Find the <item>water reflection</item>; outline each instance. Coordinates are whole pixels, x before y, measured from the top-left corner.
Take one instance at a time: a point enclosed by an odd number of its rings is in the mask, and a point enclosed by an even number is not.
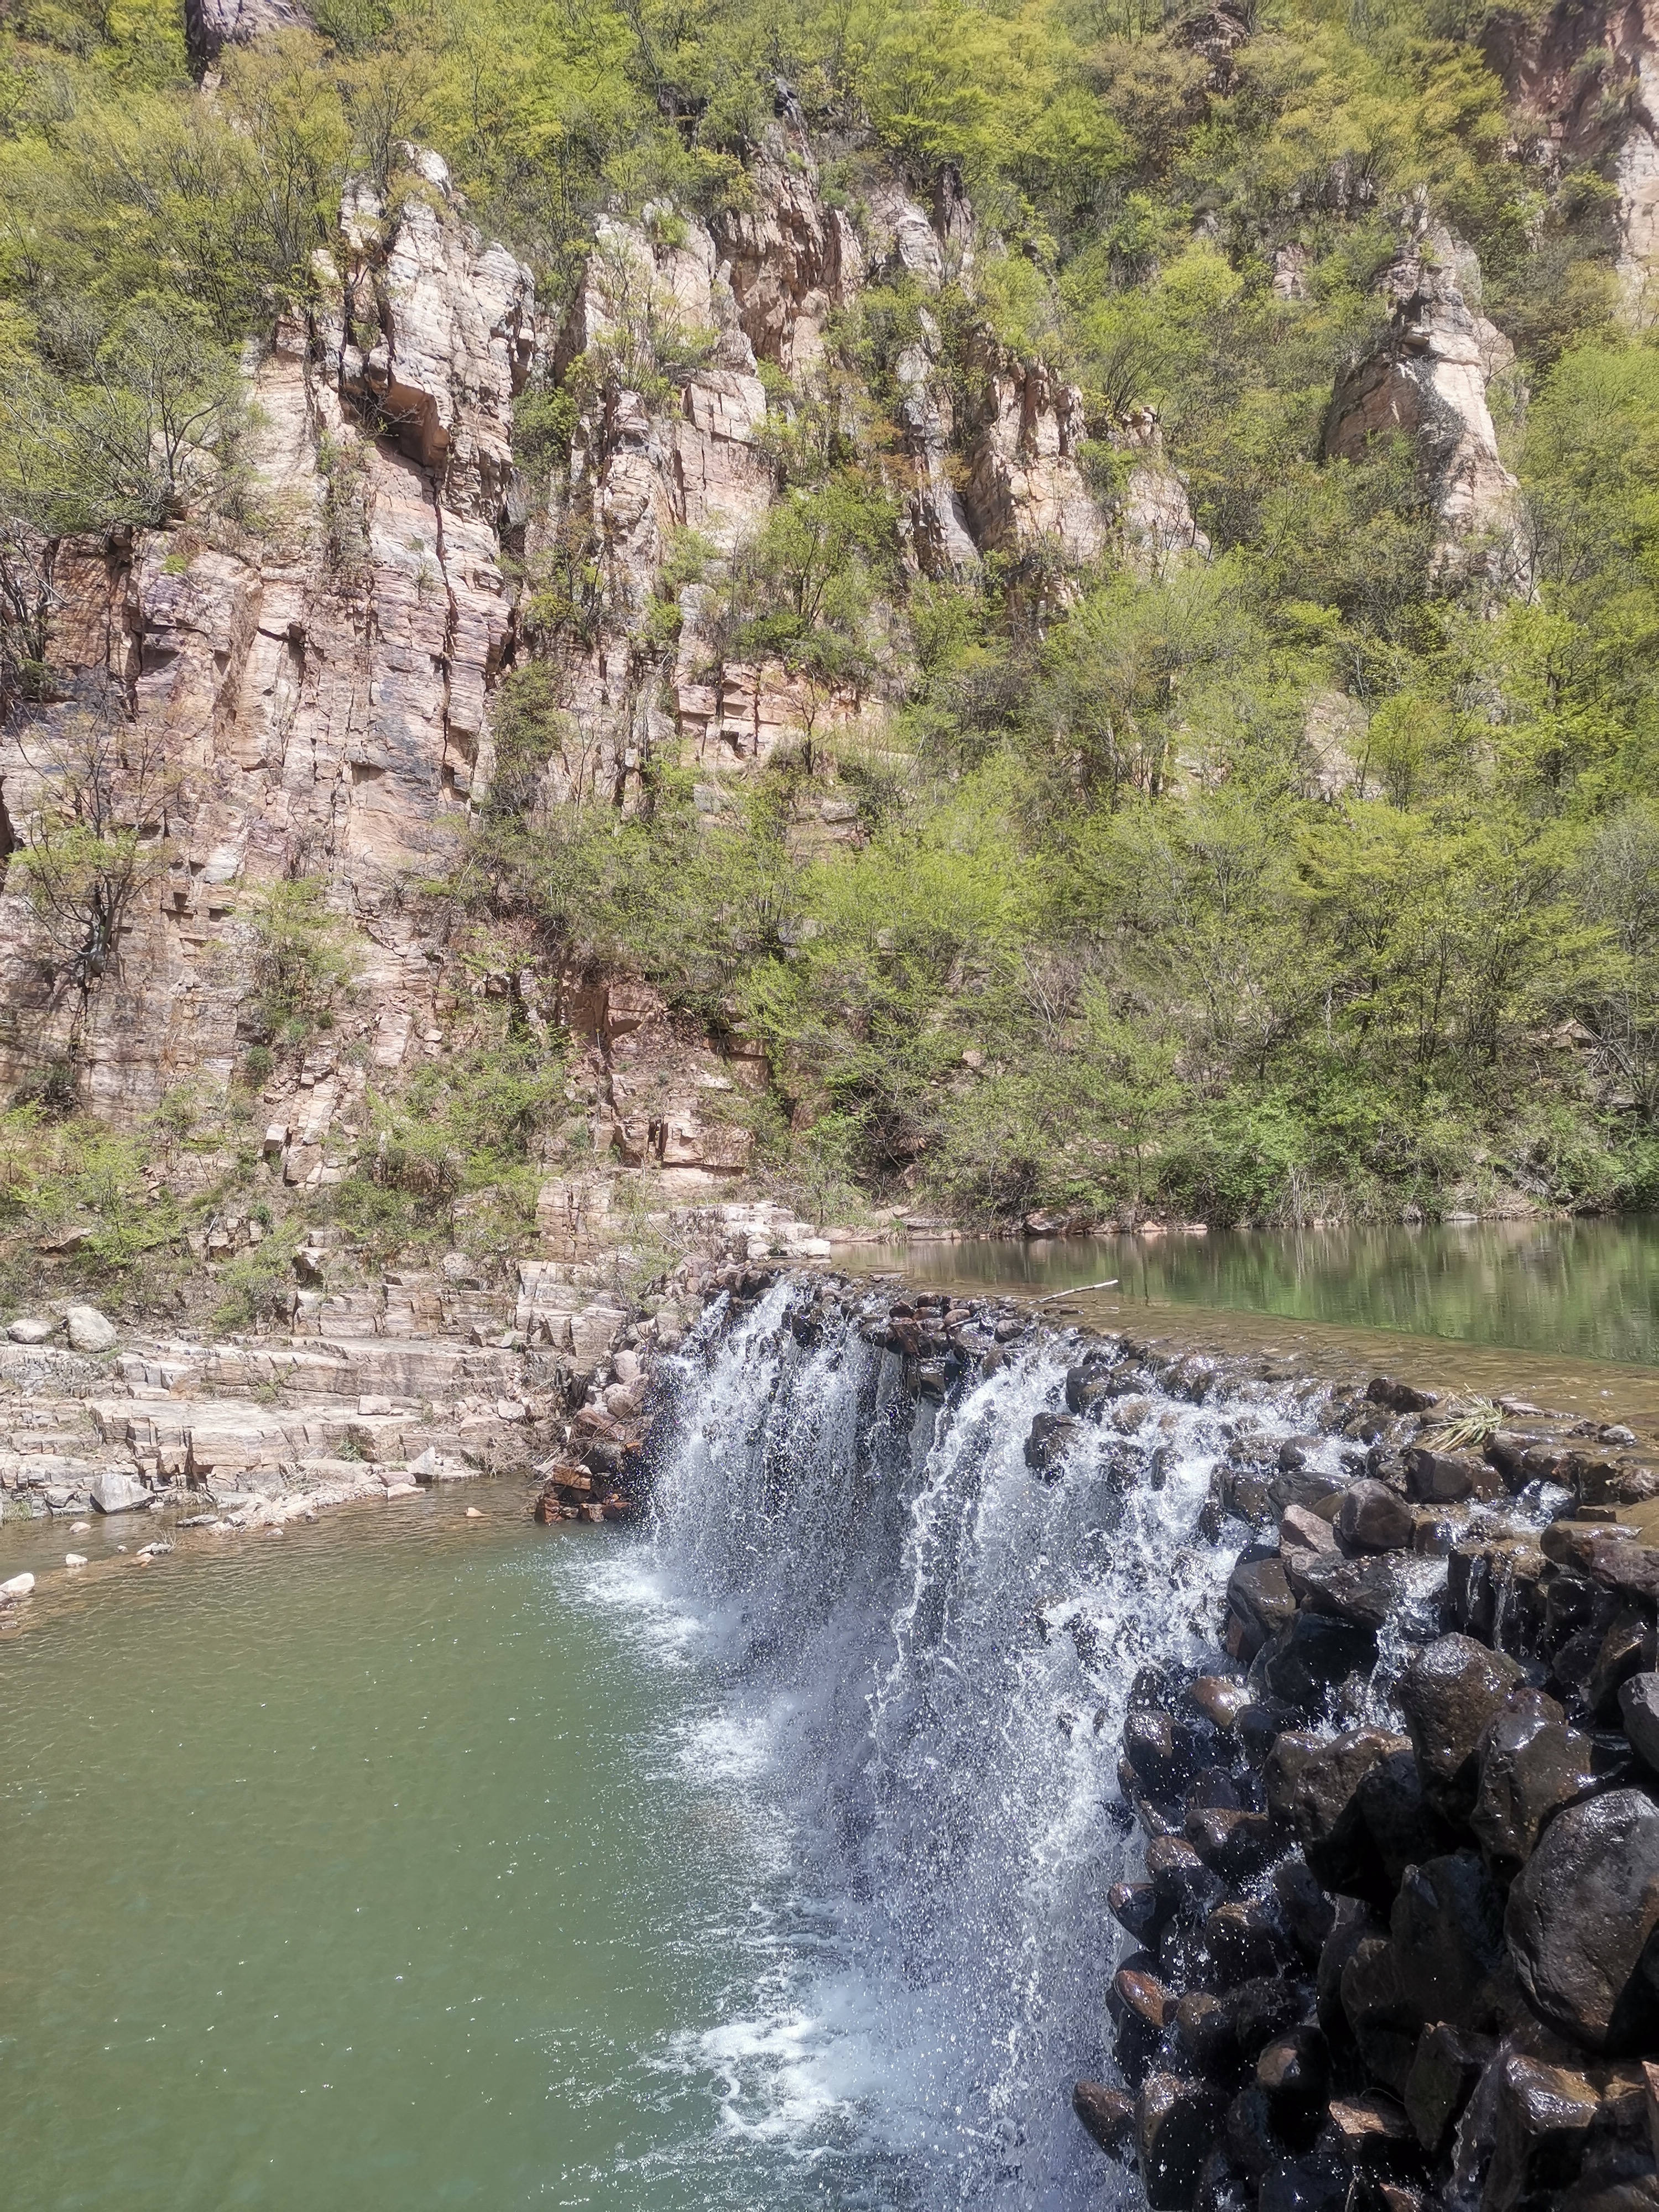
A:
[[[866,1264],[901,1267],[914,1279],[1057,1291],[1116,1278],[1119,1306],[1193,1306],[1606,1361],[1659,1367],[1659,1218],[1650,1217],[1556,1222],[1489,1222],[1439,1226],[1328,1227],[1299,1231],[916,1243]]]

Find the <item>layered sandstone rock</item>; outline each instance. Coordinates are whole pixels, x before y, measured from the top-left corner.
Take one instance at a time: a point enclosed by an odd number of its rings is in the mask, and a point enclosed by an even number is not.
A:
[[[1654,0],[1559,1],[1541,15],[1509,10],[1491,18],[1482,44],[1513,99],[1535,123],[1547,160],[1595,167],[1615,185],[1618,262],[1630,305],[1644,323],[1653,317],[1652,288],[1659,264],[1659,7]]]
[[[398,1066],[431,1027],[432,951],[386,896],[401,870],[428,857],[489,766],[486,704],[513,618],[500,556],[512,509],[511,409],[535,341],[530,275],[465,224],[441,164],[424,157],[423,187],[392,214],[364,185],[347,193],[337,258],[323,270],[325,304],[313,322],[285,321],[250,370],[254,416],[248,453],[258,530],[212,524],[62,548],[52,661],[59,698],[0,738],[0,799],[15,840],[50,796],[80,716],[133,729],[125,745],[157,744],[168,765],[167,860],[129,913],[117,971],[96,994],[82,1048],[87,1103],[112,1115],[148,1107],[183,1077],[229,1078],[248,988],[246,902],[251,886],[295,874],[320,874],[362,934],[363,1017],[375,1066]],[[30,915],[15,894],[0,905],[0,1080],[10,1084],[64,1045],[76,1007],[51,973]]]

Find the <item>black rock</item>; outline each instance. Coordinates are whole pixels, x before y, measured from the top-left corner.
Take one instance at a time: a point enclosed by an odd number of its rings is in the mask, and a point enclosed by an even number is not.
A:
[[[1512,1692],[1506,1709],[1487,1723],[1479,1742],[1480,1784],[1470,1824],[1496,1873],[1509,1880],[1530,1856],[1548,1819],[1561,1808],[1587,1796],[1600,1785],[1590,1739],[1566,1728],[1559,1706],[1540,1692],[1528,1688]]]
[[[1352,1674],[1368,1672],[1376,1661],[1376,1638],[1371,1632],[1347,1622],[1299,1612],[1261,1662],[1264,1683],[1270,1693],[1309,1713],[1320,1710],[1330,1688]]]
[[[1340,1545],[1349,1553],[1382,1553],[1409,1548],[1413,1517],[1409,1504],[1383,1484],[1366,1478],[1350,1485],[1333,1522]]]
[[[1057,1480],[1064,1456],[1079,1431],[1079,1422],[1073,1417],[1040,1413],[1034,1418],[1024,1451],[1026,1465],[1042,1480]]]
[[[1246,1632],[1235,1655],[1242,1660],[1249,1660],[1295,1616],[1297,1602],[1287,1580],[1285,1567],[1278,1552],[1252,1546],[1241,1553],[1230,1578],[1227,1593],[1229,1607]]]
[[[1160,2072],[1149,2076],[1140,2090],[1136,2106],[1135,2141],[1142,2181],[1151,2212],[1188,2212],[1202,2168],[1224,2119],[1227,2100],[1212,2084]]]
[[[1457,1838],[1451,1826],[1433,1811],[1424,1798],[1421,1778],[1414,1753],[1403,1748],[1379,1760],[1363,1778],[1355,1794],[1358,1810],[1375,1847],[1386,1893],[1391,1896],[1407,1868],[1453,1849]]]
[[[1080,2081],[1075,2085],[1073,2094],[1073,2111],[1092,2138],[1104,2150],[1112,2154],[1127,2146],[1134,2129],[1135,2100],[1124,2091],[1099,2083]]]
[[[1358,1729],[1329,1738],[1290,1730],[1278,1737],[1263,1771],[1268,1808],[1291,1829],[1303,1846],[1309,1869],[1326,1888],[1364,1896],[1380,1893],[1383,1887],[1380,1861],[1361,1813],[1358,1796],[1360,1783],[1378,1761],[1392,1754],[1410,1752],[1406,1740],[1374,1729]]]
[[[1639,1672],[1630,1676],[1620,1686],[1619,1700],[1625,1732],[1633,1750],[1650,1772],[1659,1774],[1659,1672]]]
[[[1301,1953],[1310,1960],[1317,1961],[1336,1922],[1336,1905],[1310,1870],[1302,1855],[1292,1853],[1275,1866],[1271,1880],[1289,1934]]]
[[[1441,2150],[1493,2051],[1491,2039],[1437,2022],[1425,2027],[1419,2039],[1405,2087],[1404,2106],[1421,2147],[1432,2157]]]
[[[1443,1637],[1418,1653],[1402,1675],[1396,1692],[1411,1734],[1425,1798],[1431,1808],[1457,1824],[1466,1823],[1474,1807],[1479,1784],[1477,1747],[1482,1730],[1503,1707],[1510,1691],[1521,1680],[1521,1669],[1514,1662],[1461,1634]]]
[[[1397,1553],[1352,1559],[1332,1553],[1287,1559],[1286,1578],[1305,1610],[1345,1620],[1375,1633],[1382,1628],[1407,1594],[1409,1570],[1404,1555]]]
[[[1494,2025],[1502,2000],[1501,1982],[1507,1968],[1502,1903],[1486,1867],[1474,1852],[1458,1851],[1407,1869],[1391,1911],[1390,1932],[1398,1962],[1400,1988],[1420,2022],[1440,2021],[1476,2033]]]
[[[1547,2021],[1590,2050],[1615,2054],[1647,2048],[1659,2030],[1659,1961],[1652,1939],[1659,1923],[1659,1807],[1637,1790],[1608,1791],[1558,1813],[1513,1885],[1504,1920],[1508,1944],[1526,1995]]]

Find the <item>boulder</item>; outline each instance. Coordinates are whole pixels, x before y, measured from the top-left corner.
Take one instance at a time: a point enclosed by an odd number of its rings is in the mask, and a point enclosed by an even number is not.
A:
[[[1264,1813],[1228,1807],[1200,1806],[1188,1814],[1185,1826],[1186,1837],[1205,1864],[1227,1882],[1241,1882],[1258,1872],[1275,1853],[1275,1840],[1271,1816]]]
[[[106,1472],[99,1475],[90,1486],[90,1501],[103,1514],[112,1514],[135,1510],[149,1503],[149,1494],[137,1479],[125,1473]]]
[[[1249,1659],[1295,1615],[1297,1601],[1291,1589],[1281,1558],[1276,1553],[1253,1547],[1242,1553],[1230,1577],[1227,1594],[1230,1610],[1246,1629],[1237,1655],[1241,1659]]]
[[[32,1593],[35,1586],[35,1577],[25,1571],[0,1583],[0,1602],[9,1602],[26,1597]]]
[[[1626,1734],[1638,1758],[1650,1771],[1659,1775],[1659,1673],[1644,1672],[1630,1675],[1620,1686],[1619,1701]]]
[[[1139,2092],[1135,2112],[1135,2143],[1145,2193],[1151,2212],[1188,2212],[1208,2151],[1223,2123],[1227,2100],[1207,2082],[1158,2072],[1150,2075]]]
[[[1503,1905],[1487,1870],[1476,1853],[1459,1850],[1408,1869],[1393,1905],[1389,1925],[1401,1993],[1421,2022],[1438,2021],[1475,2033],[1492,2026],[1503,2002],[1499,1982],[1506,1966]]]
[[[1375,1634],[1353,1624],[1318,1614],[1300,1612],[1261,1662],[1265,1686],[1273,1694],[1301,1711],[1313,1712],[1322,1705],[1329,1689],[1355,1672],[1368,1673],[1376,1662],[1376,1644]]]
[[[1432,1504],[1455,1503],[1471,1497],[1487,1499],[1498,1495],[1503,1486],[1498,1469],[1483,1459],[1468,1454],[1437,1451],[1425,1444],[1409,1448],[1403,1456],[1407,1495],[1419,1503]]]
[[[1352,1553],[1380,1553],[1408,1548],[1412,1537],[1413,1516],[1408,1503],[1384,1484],[1365,1478],[1352,1483],[1345,1493],[1334,1519],[1335,1534],[1344,1550]]]
[[[74,1552],[65,1553],[64,1565],[67,1569],[78,1569],[85,1566],[88,1563],[87,1556]]]
[[[1527,1996],[1544,2019],[1570,2038],[1597,2052],[1635,2051],[1659,2031],[1659,1966],[1650,1943],[1659,1923],[1659,1807],[1637,1790],[1608,1791],[1558,1813],[1511,1888],[1505,1919],[1508,1945]]]
[[[1589,2134],[1600,2114],[1601,2099],[1584,2075],[1516,2052],[1498,2062],[1492,2116],[1493,2150],[1482,2203],[1492,2212],[1506,2212],[1522,2204],[1559,2203],[1558,2191],[1577,2177]]]
[[[1525,1689],[1512,1692],[1506,1710],[1495,1716],[1482,1733],[1478,1749],[1480,1782],[1470,1824],[1495,1870],[1508,1879],[1529,1858],[1547,1820],[1561,1808],[1590,1794],[1599,1784],[1590,1739],[1566,1728],[1559,1706],[1538,1691]]]
[[[1073,2094],[1073,2111],[1094,2141],[1105,2151],[1115,2152],[1127,2143],[1133,2130],[1136,2100],[1126,2092],[1101,2083],[1080,2081],[1075,2085]]]
[[[1258,2056],[1255,2081],[1274,2106],[1311,2106],[1322,2101],[1328,2094],[1331,2075],[1330,2052],[1326,2039],[1317,2026],[1310,2022],[1270,2042]]]
[[[1349,1559],[1334,1551],[1327,1554],[1291,1557],[1286,1577],[1305,1610],[1348,1622],[1375,1633],[1379,1632],[1407,1595],[1409,1570],[1402,1555],[1395,1553]]]
[[[7,1334],[10,1340],[27,1346],[37,1346],[48,1340],[54,1333],[55,1325],[52,1321],[35,1316],[18,1316],[8,1325]]]
[[[95,1307],[82,1304],[70,1307],[65,1316],[69,1340],[74,1350],[85,1353],[99,1353],[111,1349],[117,1342],[118,1332],[113,1323]]]
[[[1391,2098],[1370,2093],[1350,2098],[1332,2100],[1329,2108],[1330,2138],[1337,2156],[1346,2165],[1386,2170],[1415,2163],[1417,2146],[1410,2124],[1402,2107]]]
[[[1373,1853],[1356,1798],[1362,1780],[1380,1759],[1409,1748],[1406,1740],[1376,1729],[1352,1729],[1332,1738],[1290,1730],[1277,1738],[1263,1773],[1268,1808],[1297,1837],[1312,1874],[1327,1887],[1364,1895],[1376,1886],[1366,1878]]]
[[[1401,1679],[1397,1693],[1413,1743],[1425,1798],[1431,1808],[1455,1823],[1465,1823],[1473,1811],[1479,1784],[1478,1743],[1483,1729],[1501,1709],[1522,1674],[1515,1662],[1459,1633],[1443,1637],[1418,1653]]]
[[[1356,1804],[1380,1862],[1385,1887],[1391,1894],[1407,1868],[1451,1850],[1456,1839],[1452,1828],[1425,1802],[1416,1757],[1407,1747],[1381,1759],[1362,1778],[1356,1793]]]
[[[1334,1554],[1339,1549],[1335,1531],[1332,1522],[1303,1504],[1292,1504],[1284,1508],[1279,1524],[1281,1546],[1287,1555],[1295,1549],[1318,1555]]]
[[[1421,2147],[1432,2157],[1439,2151],[1474,2088],[1493,2049],[1490,2039],[1437,2022],[1423,2029],[1405,2086],[1404,2106]]]
[[[1414,1387],[1394,1378],[1380,1376],[1372,1378],[1367,1387],[1366,1398],[1373,1404],[1398,1413],[1415,1413],[1432,1410],[1439,1402],[1438,1394]]]

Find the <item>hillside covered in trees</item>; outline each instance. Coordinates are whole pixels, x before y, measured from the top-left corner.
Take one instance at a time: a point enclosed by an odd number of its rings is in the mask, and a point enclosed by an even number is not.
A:
[[[483,0],[266,5],[258,40],[160,5],[23,0],[0,52],[0,676],[15,726],[39,726],[58,602],[55,548],[149,532],[181,574],[198,548],[280,535],[249,362],[276,331],[343,312],[333,361],[361,342],[368,435],[408,431],[336,275],[343,193],[389,230],[441,192],[531,274],[542,334],[517,367],[501,557],[511,608],[473,770],[446,771],[452,811],[399,880],[465,966],[509,979],[411,1110],[387,1076],[359,1120],[416,1194],[591,1142],[564,1123],[557,1024],[526,1023],[524,974],[637,977],[684,1029],[763,1060],[764,1080],[726,1088],[746,1175],[824,1219],[876,1198],[990,1224],[1045,1216],[1261,1220],[1654,1204],[1659,1188],[1659,345],[1653,343],[1638,22],[1485,9],[1475,0],[1276,0],[1184,13],[1116,0],[987,5]],[[3,817],[9,882],[57,950],[60,1057],[40,1051],[9,1125],[15,1161],[88,1102],[75,1060],[167,832],[166,763],[59,719],[49,740],[58,802]],[[242,917],[253,949],[223,1109],[259,1121],[258,1088],[309,1044],[350,966],[297,848]],[[723,374],[752,392],[738,525],[678,524],[631,567],[592,490],[620,453],[651,455]],[[768,241],[816,226],[860,278],[823,282],[807,346],[798,285],[770,354],[760,342]],[[319,447],[322,544],[347,600],[365,557],[358,447],[329,432]],[[767,737],[721,763],[711,737],[738,672]],[[628,731],[599,746],[592,725],[627,664]]]

